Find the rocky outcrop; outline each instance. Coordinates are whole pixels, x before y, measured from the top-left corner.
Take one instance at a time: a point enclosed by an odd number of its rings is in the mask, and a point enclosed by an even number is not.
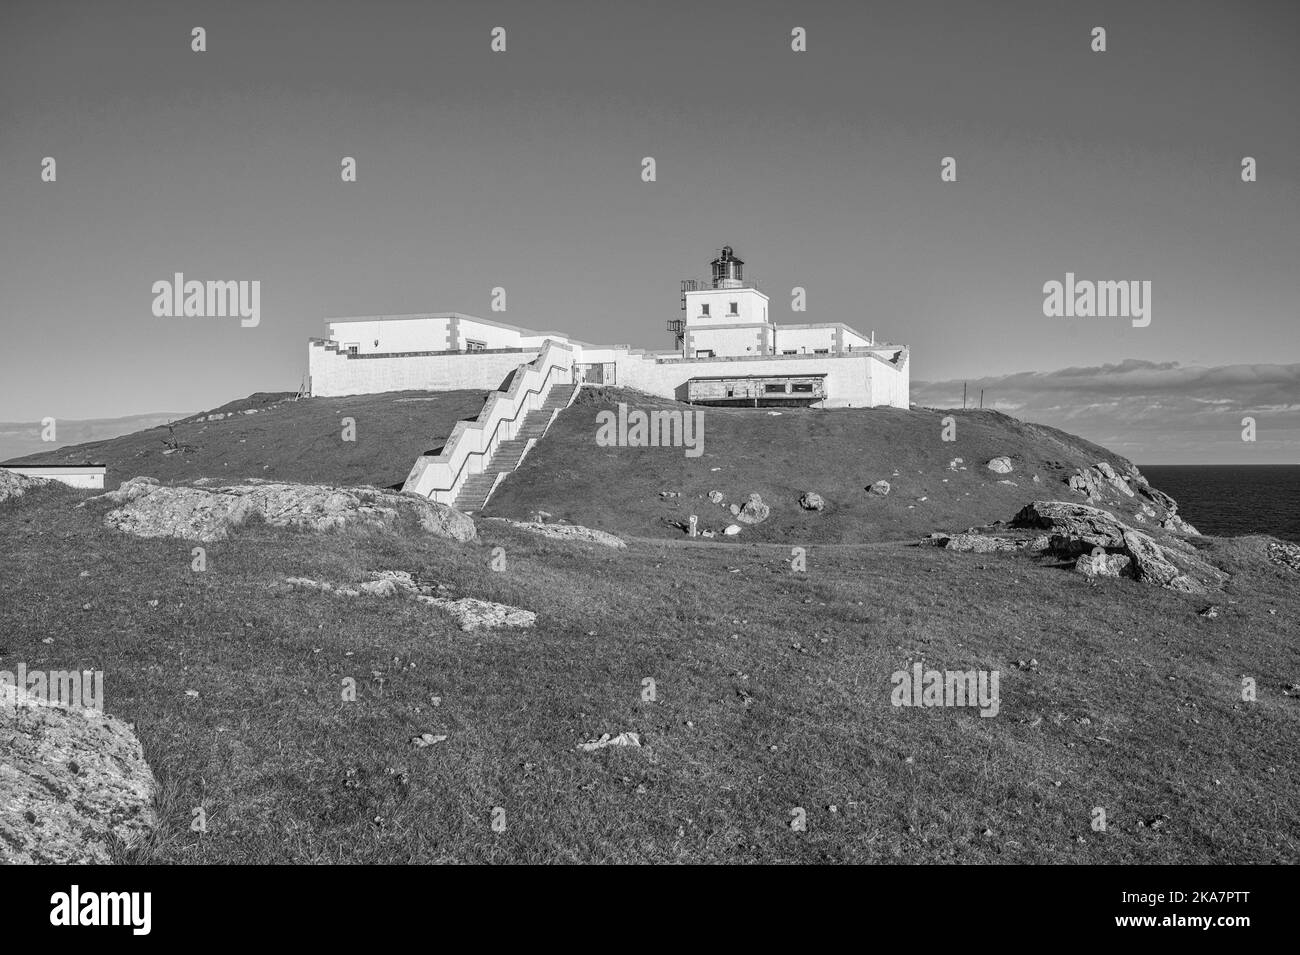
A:
[[[422,596],[415,599],[446,610],[456,619],[462,631],[504,628],[532,628],[536,621],[536,613],[507,605],[471,598],[451,599]]]
[[[157,786],[137,738],[129,725],[96,709],[65,707],[32,696],[10,683],[0,684],[0,864],[108,864],[111,860],[109,850],[113,839],[129,845],[148,835],[157,823],[151,803]]]
[[[265,482],[210,487],[161,485],[153,479],[140,477],[126,482],[117,490],[90,500],[106,500],[119,506],[104,517],[105,525],[142,537],[173,537],[206,542],[225,539],[231,531],[255,517],[272,526],[322,531],[353,525],[395,527],[408,518],[428,534],[461,542],[472,540],[477,536],[472,518],[447,506],[420,497],[368,487],[341,487]]]
[[[1300,574],[1300,545],[1293,544],[1277,541],[1267,543],[1267,559],[1273,564],[1287,568]]]
[[[1149,519],[1162,529],[1190,536],[1196,536],[1200,533],[1177,513],[1178,505],[1170,496],[1152,486],[1133,464],[1126,465],[1124,474],[1119,474],[1110,463],[1103,461],[1089,467],[1079,469],[1067,479],[1068,486],[1086,496],[1090,504],[1131,505],[1136,509],[1132,519],[1143,524]]]
[[[18,497],[35,488],[47,485],[51,483],[50,479],[22,475],[0,467],[0,503]]]
[[[800,507],[805,510],[821,511],[826,507],[826,502],[820,494],[811,491],[807,491],[800,497],[799,502]]]
[[[435,607],[452,615],[463,631],[499,628],[528,628],[535,625],[536,613],[511,606],[468,597],[456,599],[446,595],[449,588],[442,584],[432,585],[419,582],[409,572],[384,570],[370,573],[370,580],[354,585],[336,585],[328,582],[298,577],[285,578],[284,582],[289,588],[331,594],[337,597],[348,597],[411,598],[423,604]]]
[[[972,533],[968,532],[949,536],[939,535],[931,539],[935,544],[945,549],[961,552],[988,553],[1004,551],[1033,550],[1043,550],[1048,546],[1047,537],[1012,538]]]
[[[1113,576],[1122,574],[1143,582],[1186,593],[1203,593],[1224,583],[1227,575],[1195,554],[1188,542],[1170,539],[1163,545],[1151,536],[1126,525],[1109,512],[1092,506],[1060,501],[1036,501],[1025,506],[1011,521],[1013,527],[1038,529],[1049,533],[1051,551],[1061,556],[1077,559],[1076,570],[1091,576]],[[1124,561],[1105,560],[1106,555],[1123,557]]]
[[[1123,546],[1124,525],[1108,512],[1092,506],[1060,501],[1035,501],[1022,508],[1010,522],[1013,527],[1035,529],[1048,532],[1054,550],[1066,552],[1072,547],[1076,553],[1092,551],[1094,547],[1115,548]]]
[[[985,466],[989,470],[999,474],[1010,473],[1015,469],[1009,457],[1005,456],[997,456],[988,461]]]
[[[626,543],[621,538],[603,531],[578,525],[552,523],[508,521],[514,526],[549,538],[595,544],[617,549],[626,549]]]

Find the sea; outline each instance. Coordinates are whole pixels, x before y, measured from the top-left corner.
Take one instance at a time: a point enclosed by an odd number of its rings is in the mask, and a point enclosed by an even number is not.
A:
[[[1284,540],[1300,543],[1300,465],[1139,465],[1141,472],[1153,486],[1173,497],[1178,503],[1178,513],[1203,533],[1216,536],[1239,536],[1251,534],[1268,534]]]

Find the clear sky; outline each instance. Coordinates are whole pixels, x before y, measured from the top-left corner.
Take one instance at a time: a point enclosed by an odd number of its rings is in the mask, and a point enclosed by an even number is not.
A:
[[[2,2],[0,12],[0,420],[107,417],[209,407],[254,391],[296,389],[306,370],[306,342],[330,316],[457,310],[600,342],[671,348],[664,321],[678,316],[678,279],[704,274],[716,247],[730,242],[771,297],[776,321],[842,321],[911,347],[913,379],[938,382],[1140,361],[1206,367],[1300,363],[1295,284],[1300,258],[1300,7],[1296,2],[1055,2],[536,2]],[[154,318],[151,285],[180,271],[192,279],[261,280],[261,325],[242,329],[237,320]],[[1152,323],[1044,317],[1042,284],[1070,271],[1084,278],[1152,281]],[[1188,376],[1183,391],[1214,401],[1214,378]],[[790,288],[808,289],[808,313],[790,313]],[[1241,157],[1257,158],[1259,182],[1240,182]],[[492,287],[507,288],[508,313],[489,312]],[[342,157],[357,158],[358,183],[340,181]],[[957,158],[957,182],[940,182],[942,157]],[[792,27],[806,27],[808,52],[790,51]],[[1090,30],[1106,27],[1108,52],[1092,53]],[[192,27],[207,29],[207,53],[190,51]],[[494,26],[507,28],[507,52],[488,49]],[[643,156],[656,157],[658,182],[641,182]],[[57,182],[40,181],[44,156],[57,159]]]

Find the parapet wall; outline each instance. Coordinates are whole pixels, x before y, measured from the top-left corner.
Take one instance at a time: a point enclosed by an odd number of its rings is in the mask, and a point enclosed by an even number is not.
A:
[[[513,370],[536,357],[540,349],[518,349],[478,352],[421,352],[393,354],[350,355],[340,352],[334,344],[312,341],[309,350],[309,369],[312,395],[322,397],[367,394],[406,390],[423,390],[494,389],[499,387]]]

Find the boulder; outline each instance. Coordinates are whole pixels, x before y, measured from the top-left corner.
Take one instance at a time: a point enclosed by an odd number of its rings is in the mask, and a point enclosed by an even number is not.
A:
[[[476,538],[473,520],[463,513],[421,497],[368,487],[340,487],[264,482],[207,488],[189,485],[163,486],[150,478],[136,478],[124,483],[119,489],[91,500],[106,500],[120,506],[106,514],[104,524],[141,537],[173,537],[206,542],[225,539],[231,531],[255,516],[271,526],[321,531],[352,525],[393,527],[410,516],[426,534],[462,542]]]
[[[0,467],[0,502],[19,497],[32,489],[50,484],[50,479],[22,475]]]
[[[890,482],[883,480],[877,480],[866,489],[872,494],[881,497],[886,496],[890,493],[891,487]]]
[[[735,524],[731,524],[724,529],[723,533],[728,536],[734,536],[741,533],[741,528]]]
[[[997,456],[988,461],[985,466],[994,473],[1003,474],[1010,473],[1014,470],[1013,465],[1009,457],[1005,456]]]
[[[725,499],[725,495],[721,492],[717,490],[713,490],[708,493],[708,497],[711,502],[719,505],[723,503]]]
[[[805,510],[822,511],[825,507],[825,502],[821,495],[815,492],[807,491],[801,497],[799,501],[799,506]]]
[[[746,502],[736,514],[739,521],[745,524],[760,524],[770,516],[770,507],[762,501],[761,496],[756,493],[752,493]]]
[[[1132,559],[1135,577],[1140,581],[1188,593],[1205,593],[1205,587],[1183,573],[1169,558],[1168,553],[1149,536],[1137,531],[1126,531],[1124,535],[1124,545]]]
[[[1131,575],[1131,558],[1123,554],[1112,554],[1104,552],[1096,555],[1085,554],[1078,557],[1075,566],[1076,571],[1090,577],[1118,577],[1122,575]]]
[[[64,706],[31,696],[25,690],[8,683],[0,684],[0,864],[109,864],[109,844],[115,838],[127,846],[145,837],[157,825],[152,803],[157,783],[143,756],[141,744],[129,725],[96,709]]]

